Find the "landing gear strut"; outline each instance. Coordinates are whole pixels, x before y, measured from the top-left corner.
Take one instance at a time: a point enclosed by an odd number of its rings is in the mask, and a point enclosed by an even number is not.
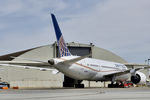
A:
[[[84,88],[84,84],[81,84],[82,80],[78,80],[77,83],[76,85],[75,83],[75,88]]]
[[[108,84],[108,88],[128,88],[130,86],[128,84],[124,82],[119,82],[118,84],[118,82],[115,84],[113,84],[113,82],[110,84]]]
[[[115,85],[113,81],[111,84],[108,84],[108,88],[118,88],[119,87],[119,83],[115,82],[117,83]]]
[[[108,88],[115,88],[119,87],[119,84],[108,84]]]

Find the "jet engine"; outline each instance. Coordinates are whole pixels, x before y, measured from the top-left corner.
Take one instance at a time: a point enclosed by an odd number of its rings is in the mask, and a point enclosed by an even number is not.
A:
[[[48,62],[50,65],[54,65],[55,63],[56,62],[52,59],[48,60]]]
[[[135,75],[132,75],[131,77],[131,81],[135,84],[146,84],[146,75],[144,73],[137,71],[136,71]]]

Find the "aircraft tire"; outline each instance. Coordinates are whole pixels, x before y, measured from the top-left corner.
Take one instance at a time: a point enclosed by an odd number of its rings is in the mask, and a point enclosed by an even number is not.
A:
[[[119,86],[119,84],[108,84],[108,88],[118,88]]]
[[[113,84],[108,84],[108,88],[113,88]]]
[[[75,88],[84,88],[84,84],[75,84]]]

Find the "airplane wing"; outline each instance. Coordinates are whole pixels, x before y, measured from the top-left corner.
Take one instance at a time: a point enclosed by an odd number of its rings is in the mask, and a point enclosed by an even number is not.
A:
[[[113,73],[105,75],[104,76],[104,77],[109,78],[114,76],[118,76],[130,73],[133,74],[135,74],[136,71],[143,69],[149,69],[150,67],[150,66],[146,66],[146,67],[137,68],[133,69],[129,69],[125,71]]]
[[[31,66],[42,67],[48,68],[49,67],[53,67],[47,62],[35,62],[31,61],[33,62],[29,61],[31,62],[23,61],[0,61],[0,64],[4,64],[15,65],[27,66]]]
[[[47,63],[47,61],[39,60],[32,59],[19,57],[15,57],[11,56],[11,58],[19,59],[27,61],[39,62],[42,63]]]
[[[43,64],[37,63],[24,63],[18,62],[20,63],[12,62],[10,61],[9,63],[5,63],[5,64],[0,62],[0,66],[13,67],[15,67],[27,69],[33,69],[43,71],[52,71],[52,74],[57,74],[60,72],[58,70],[52,67],[50,67],[50,65]],[[29,65],[29,66],[28,67],[28,65]],[[31,65],[32,65],[32,66],[31,67]],[[35,66],[36,66],[36,67],[35,68]],[[38,66],[38,67],[37,68],[37,66]],[[39,68],[39,66],[40,66],[40,67]]]
[[[43,61],[33,60],[25,58],[20,58],[18,59],[26,60],[28,61],[0,61],[0,66],[15,67],[17,67],[27,69],[35,69],[43,71],[49,71],[50,70],[54,73],[60,72],[58,71],[51,65],[47,62]]]
[[[123,64],[129,68],[133,68],[135,66],[149,66],[146,64],[141,64],[129,63],[125,63]]]

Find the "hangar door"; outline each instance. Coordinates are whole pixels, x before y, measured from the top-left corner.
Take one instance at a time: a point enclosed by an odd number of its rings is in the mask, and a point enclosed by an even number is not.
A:
[[[91,50],[91,47],[68,47],[68,48],[70,51],[72,55],[83,56],[90,54]],[[56,57],[60,57],[59,51],[57,46],[56,53]]]
[[[90,54],[91,50],[91,47],[72,47],[70,46],[68,47],[72,55],[83,56]],[[64,87],[74,87],[74,86],[76,82],[76,80],[66,76],[64,76],[63,88]],[[55,56],[60,57],[59,55],[59,51],[57,46],[56,53],[57,55]]]

